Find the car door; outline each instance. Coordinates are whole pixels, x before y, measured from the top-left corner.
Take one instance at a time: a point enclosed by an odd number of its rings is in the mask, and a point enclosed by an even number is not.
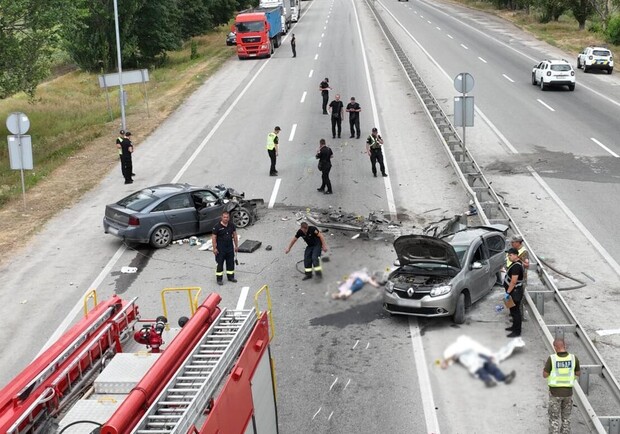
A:
[[[490,269],[490,273],[494,275],[501,271],[502,267],[505,265],[506,253],[505,254],[506,246],[506,242],[504,237],[500,234],[489,233],[485,238],[485,241],[489,255]]]
[[[489,283],[490,266],[489,264],[487,248],[480,238],[476,238],[470,246],[468,253],[468,261],[466,264],[466,284],[470,291],[472,302],[476,301],[486,294],[490,288]],[[473,264],[477,262],[481,264],[481,268],[473,268]]]
[[[220,219],[225,207],[224,202],[218,198],[216,194],[208,190],[199,190],[192,193],[192,199],[197,209],[198,223],[198,228],[197,233],[201,234],[211,232]]]
[[[170,197],[153,210],[156,211],[162,211],[168,223],[172,229],[175,238],[178,238],[196,234],[198,226],[196,209],[191,201],[189,193],[184,192]]]
[[[542,73],[543,61],[536,66],[535,73],[535,77],[536,81],[540,81],[540,80]]]

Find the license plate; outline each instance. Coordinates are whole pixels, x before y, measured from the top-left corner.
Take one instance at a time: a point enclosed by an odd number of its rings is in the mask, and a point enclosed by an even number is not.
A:
[[[249,57],[256,57],[256,54],[249,54]]]
[[[113,235],[118,236],[119,232],[119,230],[115,228],[111,227],[109,229],[108,227],[108,232]]]

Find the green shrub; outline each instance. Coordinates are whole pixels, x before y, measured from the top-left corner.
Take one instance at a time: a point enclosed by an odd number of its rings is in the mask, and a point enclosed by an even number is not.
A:
[[[606,37],[608,42],[616,45],[620,44],[620,15],[615,15],[610,18],[607,26],[606,33]]]
[[[594,22],[589,22],[589,24],[587,28],[588,31],[592,33],[601,33],[603,29],[602,25],[600,22],[596,21]]]

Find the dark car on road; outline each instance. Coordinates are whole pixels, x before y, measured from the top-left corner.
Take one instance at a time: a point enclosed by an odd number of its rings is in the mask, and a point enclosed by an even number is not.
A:
[[[489,293],[497,281],[505,261],[506,233],[507,227],[502,224],[481,227],[469,228],[439,238],[423,235],[407,235],[397,238],[394,243],[400,266],[390,274],[386,283],[383,301],[384,309],[392,314],[397,314],[433,317],[452,316],[455,323],[462,324],[465,320],[465,309]]]
[[[146,188],[136,192],[113,204],[107,205],[103,222],[104,232],[114,235],[126,241],[141,243],[149,243],[156,248],[167,247],[173,240],[199,234],[210,232],[220,219],[222,212],[229,211],[234,225],[241,229],[252,223],[256,217],[256,206],[262,200],[244,200],[244,194],[220,185],[213,187],[199,187],[186,184],[165,184]]]

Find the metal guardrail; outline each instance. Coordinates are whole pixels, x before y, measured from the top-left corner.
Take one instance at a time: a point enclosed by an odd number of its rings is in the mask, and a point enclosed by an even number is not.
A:
[[[542,291],[527,291],[525,298],[531,311],[545,338],[545,343],[549,351],[553,352],[552,342],[555,336],[563,336],[567,332],[573,335],[584,352],[579,353],[582,375],[575,387],[576,400],[590,430],[600,433],[620,434],[620,385],[568,305],[546,269],[541,264],[530,245],[525,243],[533,263],[537,264],[538,275],[543,285],[549,289]],[[491,186],[473,157],[462,141],[455,129],[376,9],[374,1],[365,0],[385,36],[398,60],[447,152],[452,165],[464,188],[474,203],[481,219],[486,224],[500,223],[509,226],[511,233],[523,235],[498,195]],[[555,309],[554,315],[560,313],[562,320],[553,324],[547,324],[544,319],[545,307]],[[605,416],[600,414],[607,412],[611,404],[617,415]],[[594,406],[590,401],[594,395],[597,401]],[[606,407],[597,412],[594,407]]]

